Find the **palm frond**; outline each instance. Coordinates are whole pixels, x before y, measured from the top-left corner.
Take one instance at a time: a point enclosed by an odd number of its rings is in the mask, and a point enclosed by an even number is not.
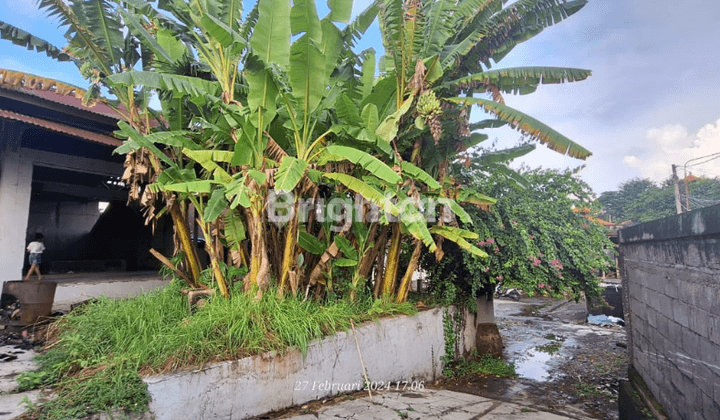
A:
[[[476,104],[486,111],[495,115],[500,119],[508,122],[512,127],[545,145],[552,150],[583,160],[590,156],[591,152],[545,124],[513,108],[489,100],[478,98],[456,97],[458,98],[446,98],[452,102],[470,104]]]
[[[543,29],[564,20],[585,6],[588,0],[519,0],[495,15],[489,20],[485,28],[485,37],[476,47],[474,53],[478,55],[479,59],[489,67],[489,59],[491,58],[497,63],[509,53],[516,45],[529,39],[540,33]]]
[[[427,16],[424,28],[425,33],[423,46],[420,54],[420,58],[426,58],[440,53],[447,40],[452,36],[454,29],[454,12],[455,1],[449,0],[439,0],[426,3]]]
[[[591,71],[582,69],[553,67],[519,67],[486,71],[446,82],[442,87],[457,87],[463,90],[471,89],[476,93],[481,93],[489,91],[488,87],[492,84],[504,93],[521,94],[526,94],[534,92],[539,84],[555,84],[585,80],[591,75]]]
[[[259,16],[259,3],[256,3],[254,7],[250,11],[246,17],[239,30],[241,36],[245,39],[249,39],[258,20]]]
[[[378,15],[383,44],[387,57],[391,57],[393,61],[395,69],[402,69],[402,54],[404,43],[404,36],[405,34],[403,22],[404,17],[403,0],[383,0],[378,2],[378,6],[379,10]]]
[[[496,163],[506,163],[512,160],[525,155],[535,150],[536,146],[533,144],[527,144],[519,146],[495,151],[484,152],[477,160],[478,163],[484,165],[488,165]]]
[[[107,0],[86,0],[81,3],[85,21],[86,28],[94,35],[96,44],[100,46],[106,53],[110,60],[110,64],[115,65],[120,65],[121,49],[123,45],[123,26],[118,15]]]
[[[242,0],[214,0],[218,5],[218,13],[216,17],[223,22],[229,27],[236,31],[239,28],[242,21],[243,4]]]
[[[348,45],[354,46],[355,41],[359,39],[366,31],[378,15],[378,7],[376,2],[372,2],[366,9],[356,16],[354,20],[343,30],[343,38]]]
[[[88,30],[81,22],[80,18],[76,14],[74,10],[66,4],[64,0],[39,0],[39,9],[45,9],[48,16],[57,18],[60,26],[70,26],[65,35],[72,47],[73,51],[84,51],[89,57],[76,57],[82,60],[90,60],[100,69],[106,74],[112,73],[108,65],[109,58],[106,52],[95,42],[95,35]]]
[[[170,92],[175,96],[188,96],[198,98],[207,98],[219,96],[221,89],[219,83],[209,81],[194,77],[167,74],[163,74],[155,72],[135,71],[130,71],[112,75],[107,78],[111,85],[120,86],[143,86],[147,88]]]
[[[73,57],[70,56],[59,48],[55,46],[43,39],[35,36],[19,28],[7,23],[0,21],[0,39],[5,39],[10,41],[14,44],[25,48],[39,52],[44,52],[48,56],[59,61],[75,61]]]

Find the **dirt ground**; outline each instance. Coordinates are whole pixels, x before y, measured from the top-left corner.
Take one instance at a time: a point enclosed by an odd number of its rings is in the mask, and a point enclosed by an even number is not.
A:
[[[620,379],[627,379],[628,362],[626,348],[626,335],[624,327],[614,324],[591,325],[584,322],[584,305],[571,302],[562,303],[548,299],[534,298],[521,301],[499,300],[495,302],[497,323],[504,341],[504,358],[508,361],[515,363],[519,379],[476,376],[441,381],[438,385],[443,388],[506,401],[523,399],[549,411],[572,416],[583,412],[599,419],[618,419],[617,399]]]

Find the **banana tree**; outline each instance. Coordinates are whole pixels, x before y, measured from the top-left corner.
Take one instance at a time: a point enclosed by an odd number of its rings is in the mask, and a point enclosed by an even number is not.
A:
[[[399,159],[411,162],[433,176],[442,186],[442,197],[485,207],[492,204],[493,200],[461,187],[452,172],[462,168],[458,160],[470,160],[465,151],[485,140],[489,136],[474,130],[509,124],[531,139],[536,140],[559,152],[583,159],[590,155],[589,151],[538,121],[506,105],[503,97],[504,93],[531,94],[539,84],[581,81],[591,74],[586,70],[555,67],[529,67],[491,70],[492,61],[499,62],[513,47],[537,34],[544,28],[565,19],[582,8],[586,1],[538,0],[522,0],[503,7],[503,0],[442,0],[430,2],[391,0],[380,0],[378,4],[380,25],[386,55],[380,59],[381,78],[376,84],[388,100],[380,134],[391,143]],[[470,125],[470,105],[477,105],[495,117],[494,122],[483,126]],[[449,228],[458,229],[440,222],[430,229],[437,236],[436,258],[442,258],[442,240],[451,238]],[[394,231],[388,258],[389,273],[386,278],[391,279],[401,240]],[[419,244],[415,241],[408,271],[416,269]],[[452,240],[465,240],[463,231],[453,231]],[[489,95],[490,99],[474,98],[475,94]],[[401,289],[410,273],[406,272]]]
[[[163,195],[174,221],[192,281],[199,279],[201,269],[185,223],[191,206],[199,213],[196,222],[205,236],[214,280],[223,295],[228,296],[231,288],[222,263],[249,266],[243,286],[261,293],[275,280],[281,293],[315,286],[318,294],[332,270],[350,271],[351,297],[374,270],[375,296],[387,295],[403,302],[421,253],[426,250],[442,258],[442,240],[450,240],[479,257],[486,254],[472,245],[473,234],[460,226],[471,222],[459,202],[488,207],[495,200],[462,187],[453,175],[464,152],[488,137],[476,130],[507,123],[552,148],[582,158],[590,152],[537,121],[505,105],[502,93],[531,93],[538,84],[583,80],[590,72],[564,68],[531,68],[490,70],[489,59],[499,60],[517,43],[575,12],[583,3],[552,0],[522,0],[504,8],[502,0],[420,1],[379,0],[350,22],[351,1],[331,1],[328,15],[320,19],[313,1],[261,0],[244,18],[241,0],[168,0],[153,4],[137,0],[72,2],[72,8],[59,0],[41,2],[73,29],[68,34],[72,47],[64,52],[1,24],[0,35],[60,59],[83,57],[85,72],[97,86],[104,85],[124,104],[127,122],[118,132],[129,140],[120,150],[128,154],[126,177],[132,185],[131,195],[151,205],[155,194]],[[354,222],[339,231],[327,230],[313,213],[308,220],[300,220],[300,200],[327,196],[363,199],[382,210],[379,220]],[[386,56],[379,59],[380,77],[375,77],[376,59],[373,49],[356,54],[352,47],[379,14]],[[290,219],[275,225],[266,218],[271,189],[292,194]],[[469,123],[470,105],[479,105],[496,117],[484,126]],[[405,274],[399,275],[401,245],[405,238],[410,238],[412,251]],[[440,204],[451,216],[429,226],[424,213]],[[146,107],[149,90],[159,94],[163,113],[155,114]],[[489,94],[491,99],[472,97],[476,94]],[[97,28],[108,31],[91,38]],[[150,184],[140,193],[140,181]]]

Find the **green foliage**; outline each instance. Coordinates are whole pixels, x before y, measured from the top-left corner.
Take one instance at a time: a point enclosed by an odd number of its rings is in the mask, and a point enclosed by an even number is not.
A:
[[[588,383],[580,382],[575,384],[575,389],[578,395],[582,397],[589,397],[596,396],[600,395],[600,391],[596,387]]]
[[[55,398],[41,405],[28,407],[33,419],[44,420],[74,420],[95,413],[116,410],[131,413],[142,413],[148,410],[150,399],[146,386],[137,373],[129,369],[100,367],[93,375],[80,381],[67,379],[58,383],[54,390],[56,394]]]
[[[613,217],[614,221],[620,222],[628,219],[627,212],[627,207],[644,192],[653,188],[656,188],[653,182],[648,179],[644,179],[634,178],[620,185],[619,191],[610,191],[601,193],[598,200],[602,205],[605,212]]]
[[[498,175],[483,178],[471,174],[468,179],[472,187],[496,197],[498,201],[489,212],[467,205],[467,210],[475,222],[470,229],[480,236],[473,244],[490,254],[488,259],[476,258],[453,244],[445,247],[446,255],[442,261],[436,262],[434,256],[427,256],[422,263],[431,280],[431,290],[437,295],[447,298],[454,293],[458,301],[465,301],[477,294],[491,292],[493,284],[501,282],[509,287],[518,287],[530,294],[547,293],[554,295],[568,292],[577,296],[582,292],[592,296],[597,293],[596,273],[611,263],[604,252],[605,248],[613,249],[604,228],[587,217],[586,212],[597,208],[590,187],[576,177],[575,171],[539,170],[525,170],[520,173],[528,182],[528,189],[523,188]]]
[[[614,222],[630,221],[635,224],[658,219],[676,214],[674,187],[671,179],[658,186],[648,179],[633,179],[620,185],[619,191],[603,192],[598,199],[607,215],[612,216]],[[720,178],[708,179],[702,178],[688,182],[688,190],[690,197],[690,208],[694,209],[713,204],[720,201]],[[682,206],[686,207],[684,182],[680,181],[680,191],[682,195]]]
[[[555,342],[554,342],[539,346],[537,348],[538,351],[552,355],[556,353],[561,349],[562,345],[562,343],[558,341],[557,341]]]
[[[444,348],[445,352],[441,359],[443,366],[443,374],[447,377],[451,377],[453,372],[452,368],[456,360],[456,347],[458,336],[457,320],[453,313],[452,314],[446,305],[443,315],[443,329],[445,345]]]
[[[501,358],[496,358],[489,355],[483,355],[481,358],[476,355],[472,355],[466,358],[463,358],[453,363],[445,373],[448,378],[459,378],[472,375],[483,375],[501,377],[516,377],[515,364],[506,362]]]

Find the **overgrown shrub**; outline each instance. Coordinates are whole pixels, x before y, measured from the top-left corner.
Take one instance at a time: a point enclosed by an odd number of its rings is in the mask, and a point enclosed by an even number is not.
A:
[[[425,255],[423,265],[431,280],[431,292],[443,301],[463,301],[476,294],[491,293],[495,284],[500,283],[508,287],[517,287],[530,294],[545,293],[553,295],[568,293],[578,296],[582,293],[597,295],[597,274],[612,263],[604,249],[615,249],[606,235],[606,229],[593,218],[598,206],[590,187],[577,177],[577,170],[524,170],[520,172],[528,183],[524,187],[497,174],[486,178],[474,173],[467,178],[471,187],[497,198],[497,203],[488,211],[469,206],[465,207],[475,225],[465,227],[481,235],[475,244],[491,255],[486,259],[475,257],[451,243],[445,245],[445,258],[437,263],[433,255]]]

